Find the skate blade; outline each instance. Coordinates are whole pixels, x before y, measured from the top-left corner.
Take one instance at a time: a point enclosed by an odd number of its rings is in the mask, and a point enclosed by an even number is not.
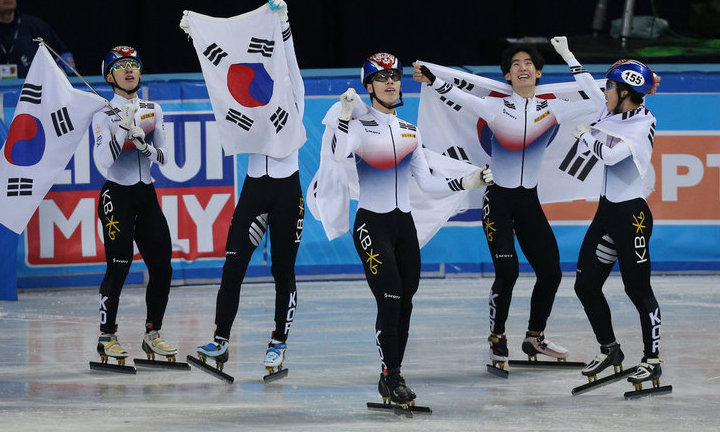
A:
[[[655,396],[672,393],[672,385],[666,386],[655,387],[644,389],[626,392],[624,393],[624,397],[626,400],[637,399],[642,397],[651,396]]]
[[[636,367],[632,367],[632,368],[620,371],[620,372],[609,375],[599,379],[595,378],[595,380],[586,384],[573,388],[571,392],[572,396],[577,395],[599,388],[617,381],[635,372]]]
[[[406,415],[411,418],[413,413],[426,414],[430,415],[432,412],[431,408],[426,406],[410,405],[411,404],[406,405],[406,408],[396,404],[392,403],[381,403],[367,402],[367,408],[372,410],[385,411],[392,411],[399,415]]]
[[[111,372],[130,374],[136,374],[136,370],[135,367],[115,364],[96,362],[90,361],[89,364],[90,369],[93,370]]]
[[[544,368],[555,369],[560,368],[564,369],[569,368],[582,368],[586,367],[586,364],[582,362],[570,362],[565,359],[562,360],[558,359],[554,361],[532,360],[509,360],[509,364],[512,366],[521,367],[527,367]]]
[[[163,369],[182,370],[191,370],[190,365],[187,363],[165,360],[133,359],[135,366],[151,368]]]
[[[279,380],[288,376],[288,373],[289,369],[281,369],[266,375],[262,378],[265,383],[268,383]]]
[[[213,376],[230,384],[234,383],[234,377],[229,375],[218,369],[188,354],[187,358],[187,362],[192,365]]]
[[[499,366],[495,366],[490,364],[486,364],[487,372],[495,376],[496,376],[507,379],[509,376],[509,371]]]

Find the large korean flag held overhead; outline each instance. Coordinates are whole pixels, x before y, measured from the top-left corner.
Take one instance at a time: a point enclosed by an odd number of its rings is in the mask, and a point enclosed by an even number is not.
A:
[[[67,79],[64,72],[58,67],[45,46],[40,44],[21,90],[19,101],[7,137],[0,154],[0,223],[19,234],[24,230],[28,222],[57,177],[67,165],[90,124],[93,114],[107,104],[105,99],[90,93],[74,89]]]
[[[285,157],[303,145],[306,140],[306,135],[302,120],[304,108],[304,87],[295,56],[290,29],[287,25],[285,31],[278,15],[266,4],[253,11],[230,18],[216,18],[192,12],[186,12],[194,46],[198,56],[213,108],[223,148],[226,154],[257,153],[277,158]]]

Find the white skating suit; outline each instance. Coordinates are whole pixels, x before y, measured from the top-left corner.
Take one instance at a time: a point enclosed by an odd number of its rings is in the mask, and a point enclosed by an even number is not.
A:
[[[95,137],[94,156],[97,163],[102,167],[107,169],[106,178],[111,181],[121,185],[131,185],[141,182],[148,184],[152,182],[150,174],[150,169],[153,162],[163,166],[166,162],[166,148],[163,113],[159,104],[137,98],[128,99],[116,94],[110,102],[113,110],[107,108],[96,113],[93,118],[93,130]],[[141,127],[145,133],[145,141],[148,145],[147,149],[141,153],[127,137],[128,132],[119,126],[122,114],[122,106],[129,102],[135,104],[138,108],[134,118],[134,124]]]
[[[415,125],[399,119],[393,114],[385,114],[371,107],[368,113],[352,121],[338,120],[338,128],[331,145],[334,159],[340,161],[352,153],[356,160],[359,183],[359,207],[378,213],[387,213],[397,208],[404,212],[410,212],[409,193],[410,174],[414,176],[420,187],[426,192],[456,190],[461,190],[460,181],[455,179],[449,180],[433,176],[430,170],[422,148],[421,136]]]
[[[420,276],[420,251],[414,221],[410,212],[409,189],[412,174],[422,190],[433,191],[462,190],[460,179],[448,179],[432,176],[423,150],[421,137],[416,126],[399,119],[393,114],[386,114],[371,108],[367,113],[352,121],[338,120],[338,126],[331,143],[333,158],[340,161],[352,154],[356,161],[359,184],[359,203],[353,230],[354,244],[365,271],[366,279],[377,303],[377,313],[375,329],[376,341],[381,358],[381,368],[391,373],[400,370],[408,338],[413,296],[417,290]]]
[[[653,216],[645,198],[643,177],[651,168],[651,159],[656,123],[656,119],[643,104],[633,110],[617,114],[608,114],[604,95],[592,82],[592,78],[575,59],[568,62],[587,95],[601,107],[599,120],[592,125],[592,133],[582,134],[582,141],[578,146],[578,152],[592,152],[604,165],[604,177],[597,210],[584,238],[579,254],[574,289],[585,310],[598,342],[603,346],[616,341],[612,323],[610,308],[602,291],[603,285],[617,260],[625,289],[639,314],[643,340],[643,357],[656,359],[659,355],[661,318],[660,308],[651,286],[650,238],[653,230]]]
[[[148,269],[149,276],[146,295],[147,314],[146,327],[151,330],[161,329],[169,292],[172,272],[171,261],[172,248],[168,224],[160,207],[150,173],[151,163],[166,164],[164,123],[162,110],[159,104],[137,98],[129,99],[116,95],[110,102],[112,109],[106,108],[96,113],[93,118],[93,132],[95,136],[94,155],[97,164],[107,169],[105,182],[100,192],[98,207],[98,216],[103,228],[104,245],[107,267],[100,289],[101,299],[100,303],[101,331],[105,333],[114,333],[116,329],[116,318],[121,290],[133,260],[134,242],[137,246]],[[144,130],[147,148],[141,153],[127,137],[127,131],[120,127],[122,106],[130,101],[138,107],[133,123]]]

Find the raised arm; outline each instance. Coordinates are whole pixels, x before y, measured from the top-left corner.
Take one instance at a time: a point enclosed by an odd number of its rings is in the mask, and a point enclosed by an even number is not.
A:
[[[353,88],[349,88],[340,96],[341,106],[341,110],[338,119],[338,124],[332,139],[331,144],[332,156],[334,160],[341,161],[348,157],[349,154],[355,151],[359,143],[354,134],[350,133],[351,124],[350,123],[352,112],[356,102],[356,93]]]
[[[574,55],[569,49],[566,36],[557,36],[551,39],[551,43],[558,53],[569,66],[574,78],[596,107],[598,112],[601,111],[605,104],[605,97],[603,93],[597,85],[593,77],[576,59]]]

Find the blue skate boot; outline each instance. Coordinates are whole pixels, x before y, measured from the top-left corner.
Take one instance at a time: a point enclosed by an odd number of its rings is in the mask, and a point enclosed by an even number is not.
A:
[[[222,372],[224,364],[229,358],[228,350],[229,346],[229,342],[228,339],[216,335],[213,342],[197,347],[197,353],[200,360],[205,363],[208,358],[215,360],[217,365],[216,367]]]

